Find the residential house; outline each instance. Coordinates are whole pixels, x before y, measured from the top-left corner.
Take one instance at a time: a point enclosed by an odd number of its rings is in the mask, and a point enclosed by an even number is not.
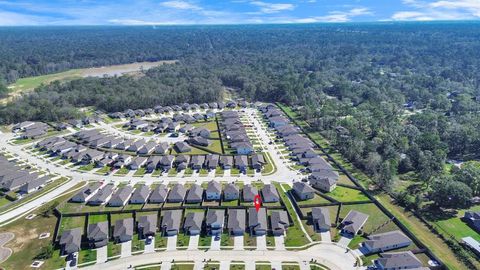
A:
[[[176,166],[177,171],[181,171],[187,168],[189,163],[190,157],[191,156],[185,155],[177,155],[175,158],[174,163],[175,168]]]
[[[80,251],[81,244],[81,240],[83,228],[73,228],[75,229],[65,230],[62,234],[59,243],[61,247],[61,254],[63,255],[67,255]]]
[[[218,182],[213,180],[209,182],[205,193],[206,200],[220,200],[221,196],[221,184]]]
[[[93,205],[101,205],[105,203],[109,200],[112,195],[114,191],[114,185],[112,184],[108,184],[106,185],[95,193],[88,201],[88,204]]]
[[[160,167],[164,172],[168,171],[172,168],[173,164],[173,162],[175,158],[173,155],[164,155],[166,156],[162,156],[159,162],[158,167]]]
[[[243,202],[254,202],[256,194],[257,196],[258,194],[258,189],[250,184],[245,184],[242,191],[242,196]]]
[[[223,210],[218,210],[210,209],[207,211],[206,222],[206,229],[208,234],[211,235],[220,235],[223,231],[224,222],[225,216],[225,211]]]
[[[148,237],[149,236],[154,236],[156,232],[157,228],[157,214],[149,214],[151,215],[147,215],[138,217],[137,227],[139,236],[140,239],[144,239]]]
[[[422,268],[422,262],[410,251],[406,251],[404,252],[400,252],[384,253],[380,254],[380,258],[374,260],[374,265],[376,269],[383,270],[390,270],[411,269],[420,270],[429,268]]]
[[[367,236],[368,240],[362,243],[362,246],[369,252],[367,253],[372,253],[383,252],[395,249],[406,247],[412,244],[412,240],[405,235],[404,233],[399,230],[388,232],[372,235]]]
[[[220,156],[216,154],[208,154],[206,157],[206,161],[205,161],[207,169],[210,170],[215,170],[219,163]]]
[[[166,210],[163,215],[162,222],[162,229],[163,235],[168,236],[170,236],[177,235],[179,231],[182,217],[182,210]]]
[[[262,196],[262,202],[268,203],[275,202],[279,202],[279,195],[274,185],[270,184],[266,184],[261,190]]]
[[[241,172],[246,172],[246,171],[248,167],[248,157],[244,155],[239,155],[234,157],[235,165],[236,168]]]
[[[204,218],[204,212],[190,212],[186,215],[183,227],[183,229],[186,234],[193,235],[198,235],[201,233],[203,220]]]
[[[149,141],[141,147],[137,152],[138,154],[142,155],[146,155],[150,154],[156,149],[157,143],[154,141]]]
[[[115,223],[113,234],[114,241],[117,243],[121,243],[129,241],[131,241],[133,236],[133,232],[134,222],[133,218],[127,218],[123,219],[118,219]]]
[[[147,159],[146,166],[146,171],[150,173],[154,171],[157,168],[161,158],[161,156],[151,156]]]
[[[231,183],[230,183],[226,185],[223,191],[223,200],[226,201],[238,200],[239,198],[239,189],[235,184]]]
[[[128,147],[127,151],[136,152],[138,152],[146,143],[144,139],[139,139],[141,140],[138,140],[134,142]]]
[[[255,170],[260,171],[266,163],[265,159],[264,158],[263,154],[253,154],[251,159],[252,161],[252,166]]]
[[[175,184],[171,190],[170,191],[167,197],[167,202],[174,203],[183,202],[186,194],[186,190],[184,186],[181,184]]]
[[[50,178],[47,176],[43,176],[45,177],[36,178],[26,183],[20,187],[19,191],[23,194],[28,194],[33,192],[43,187]]]
[[[233,164],[233,157],[231,156],[223,155],[221,156],[219,161],[220,165],[224,170],[228,170],[232,168]]]
[[[253,151],[253,147],[251,143],[247,142],[237,142],[231,144],[231,147],[235,149],[236,153],[239,155],[248,155],[252,153]]]
[[[285,210],[279,210],[277,211],[272,211],[270,217],[270,221],[272,232],[274,236],[284,235],[290,225],[289,221],[288,214]]]
[[[477,212],[471,211],[466,211],[464,215],[463,220],[467,222],[467,224],[471,226],[472,228],[478,232],[480,232],[480,211],[475,211]]]
[[[293,184],[293,191],[296,196],[299,200],[304,200],[313,199],[315,195],[314,189],[307,184],[303,182],[296,182],[294,183]]]
[[[157,144],[155,148],[155,153],[158,154],[166,154],[167,150],[168,152],[169,147],[168,143],[164,142],[160,142],[162,143]]]
[[[266,209],[264,208],[260,208],[258,212],[255,208],[249,208],[248,211],[248,225],[251,235],[261,236],[262,235],[266,235],[268,229],[267,224],[267,220]]]
[[[92,223],[88,225],[87,230],[87,239],[90,247],[93,248],[99,248],[107,245],[109,236],[108,221],[103,221],[105,222]]]
[[[344,233],[352,235],[356,235],[362,228],[368,219],[369,217],[368,215],[355,210],[350,210],[346,217],[343,219],[341,224],[342,226],[342,233]]]
[[[147,199],[150,193],[150,189],[149,186],[145,185],[141,185],[140,187],[137,187],[130,198],[130,204],[143,204],[147,202]]]
[[[174,144],[175,151],[178,153],[182,153],[189,152],[191,151],[191,147],[186,143],[185,142],[181,142],[179,141]]]
[[[333,191],[336,187],[336,184],[339,176],[337,172],[335,171],[327,170],[323,170],[321,171],[312,173],[308,178],[311,186],[312,186],[321,190],[325,192],[329,192]]]
[[[322,232],[326,232],[330,231],[331,226],[330,215],[329,209],[325,207],[314,207],[313,209],[312,207],[311,215],[313,226],[316,231]]]
[[[112,196],[108,203],[108,206],[116,207],[123,206],[127,203],[132,193],[133,189],[133,187],[127,185],[118,189]]]
[[[83,188],[73,196],[70,200],[71,202],[75,202],[84,203],[89,200],[92,196],[94,196],[101,186],[101,183],[97,182],[95,182],[91,184],[84,188]]]
[[[148,200],[151,203],[164,203],[166,200],[168,194],[168,190],[166,186],[162,184],[159,184],[152,192]]]
[[[246,226],[246,211],[243,209],[228,209],[228,219],[227,228],[229,232],[230,235],[239,236],[243,236]]]
[[[146,164],[148,158],[147,157],[137,156],[139,157],[135,157],[129,165],[128,164],[130,170],[137,170],[141,167]]]
[[[205,156],[203,155],[195,155],[193,156],[192,156],[190,161],[190,165],[193,170],[198,170],[202,169],[203,165],[205,162]]]
[[[188,191],[187,195],[185,199],[185,203],[201,203],[203,198],[203,188],[200,187],[202,186],[195,184],[193,184],[188,190]]]

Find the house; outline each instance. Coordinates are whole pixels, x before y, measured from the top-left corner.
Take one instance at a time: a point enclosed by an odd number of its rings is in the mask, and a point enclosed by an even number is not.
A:
[[[175,158],[173,155],[164,155],[166,156],[162,156],[158,164],[158,168],[159,167],[164,171],[168,171],[172,168],[173,164],[173,162]]]
[[[262,235],[266,235],[268,227],[267,226],[266,208],[260,208],[258,212],[257,212],[255,208],[249,208],[248,211],[248,225],[251,235],[261,236]]]
[[[2,190],[9,191],[14,190],[36,179],[37,179],[38,175],[37,173],[31,173],[31,174],[25,171],[15,171],[14,173],[9,175],[8,177],[4,176],[0,181],[0,187]]]
[[[303,182],[296,182],[294,183],[293,184],[293,189],[294,193],[299,200],[304,200],[313,199],[315,194],[314,189],[307,184]]]
[[[133,189],[133,187],[127,185],[118,189],[113,195],[109,201],[108,204],[108,206],[116,207],[120,206],[124,206],[128,201],[132,193]]]
[[[168,122],[167,130],[170,132],[176,132],[180,127],[180,123],[178,122],[170,122],[169,124]]]
[[[226,201],[238,200],[239,198],[239,189],[235,184],[231,183],[230,183],[226,185],[223,191],[223,200]]]
[[[148,200],[151,203],[164,203],[166,200],[168,192],[168,190],[166,186],[162,184],[159,184],[152,192]]]
[[[175,151],[178,153],[182,153],[189,152],[191,151],[191,147],[186,143],[185,142],[181,142],[179,141],[174,144]]]
[[[136,156],[128,166],[130,170],[137,170],[141,167],[146,164],[148,158],[146,157],[138,156],[137,158]]]
[[[114,162],[114,160],[110,158],[105,157],[103,158],[102,159],[95,162],[95,166],[98,167],[103,167],[112,165]]]
[[[333,191],[336,187],[336,185],[338,177],[338,173],[334,171],[321,171],[319,172],[315,172],[311,174],[308,178],[311,186],[315,187],[316,188],[325,192],[329,192]]]
[[[113,234],[114,241],[117,243],[122,243],[124,242],[131,241],[133,236],[133,230],[134,222],[133,218],[126,218],[124,219],[120,219],[115,222]]]
[[[183,227],[183,229],[186,234],[193,235],[198,235],[201,233],[203,220],[204,218],[204,212],[190,212],[186,215]]]
[[[375,269],[384,270],[388,270],[411,269],[419,270],[428,268],[422,268],[422,263],[410,250],[405,252],[400,252],[384,253],[380,254],[380,258],[374,260],[374,266],[378,268]]]
[[[249,184],[245,184],[242,191],[242,196],[243,202],[254,202],[256,194],[257,196],[258,194],[258,189],[255,187]]]
[[[170,191],[167,197],[167,202],[174,203],[183,202],[186,194],[186,190],[184,186],[180,184],[177,184],[173,186],[173,187]]]
[[[132,139],[129,139],[125,140],[119,143],[115,146],[115,149],[120,150],[125,150],[129,149],[129,148],[134,142],[134,140]]]
[[[343,219],[341,224],[342,228],[342,233],[344,233],[352,235],[356,235],[362,228],[368,219],[370,217],[366,214],[362,213],[355,210],[350,210],[350,211],[344,219]]]
[[[138,152],[146,143],[144,139],[139,139],[141,140],[138,140],[134,142],[128,147],[127,151],[136,152]]]
[[[279,202],[279,195],[274,185],[270,184],[266,184],[261,190],[262,196],[262,202],[268,203],[273,202]]]
[[[399,229],[394,231],[388,232],[372,235],[367,236],[368,240],[362,243],[362,246],[369,252],[367,253],[372,253],[383,252],[395,249],[406,247],[413,243],[411,239],[410,239],[403,233]]]
[[[130,204],[143,204],[147,202],[148,195],[150,194],[150,190],[149,186],[145,185],[141,185],[140,187],[137,187],[130,198]]]
[[[463,220],[467,222],[467,224],[471,226],[472,228],[478,232],[480,232],[480,211],[475,212],[471,211],[466,211],[464,215]]]
[[[203,188],[200,187],[202,186],[195,184],[193,184],[189,189],[187,195],[185,199],[185,203],[201,203],[203,198]]]
[[[114,185],[112,184],[108,184],[103,187],[103,188],[99,190],[88,200],[88,204],[93,205],[101,205],[105,203],[109,200],[112,195],[114,191]]]
[[[253,147],[251,143],[247,142],[237,142],[231,144],[231,147],[235,149],[236,153],[239,155],[248,155],[252,153],[253,151]]]
[[[155,151],[156,154],[166,154],[167,150],[168,152],[169,147],[168,143],[164,142],[160,142],[162,143],[157,144],[154,151]]]
[[[152,215],[147,215],[138,217],[137,227],[139,236],[139,238],[144,239],[148,237],[149,236],[154,236],[156,232],[157,228],[157,215],[155,214],[150,214]]]
[[[462,238],[462,243],[466,246],[470,248],[477,256],[480,256],[480,243],[476,240],[473,238],[469,236],[470,237],[466,237]]]
[[[103,152],[92,149],[87,149],[81,161],[83,164],[87,164],[98,161],[102,159],[104,154]]]
[[[99,248],[107,245],[108,243],[109,234],[108,221],[103,221],[105,222],[101,222],[90,224],[88,225],[87,230],[87,239],[90,247],[93,248]]]
[[[202,127],[198,127],[198,128],[193,129],[189,132],[190,136],[194,137],[198,137],[206,139],[210,138],[211,134],[210,130],[209,130],[206,128]]]
[[[185,155],[177,155],[175,158],[174,163],[175,168],[176,166],[177,171],[181,171],[187,168],[189,163],[190,157],[191,156]]]
[[[251,158],[252,162],[252,166],[255,170],[260,171],[266,163],[264,158],[263,154],[253,154]]]
[[[233,164],[233,157],[231,156],[221,155],[220,158],[219,163],[221,167],[225,170],[228,170],[232,168]]]
[[[208,139],[201,137],[197,136],[195,137],[191,137],[193,138],[188,139],[188,143],[191,145],[201,146],[206,147],[210,144],[210,141]]]
[[[141,147],[137,152],[138,154],[145,155],[150,154],[156,149],[157,143],[154,141],[149,141]]]
[[[314,207],[311,212],[311,216],[314,229],[319,232],[326,232],[330,231],[331,226],[330,215],[329,209],[325,207]]]
[[[215,170],[219,163],[220,156],[216,154],[209,154],[206,156],[206,160],[205,163],[208,170]]]
[[[183,126],[179,129],[179,132],[183,133],[187,133],[194,129],[194,126],[190,124],[187,124]]]
[[[158,166],[159,161],[160,163],[161,156],[151,156],[147,159],[146,166],[146,171],[150,173],[153,172]]]
[[[43,187],[50,178],[48,176],[44,176],[44,177],[37,178],[30,181],[26,183],[20,187],[20,193],[27,194],[35,191]]]
[[[248,157],[244,155],[239,155],[234,157],[235,165],[236,168],[242,172],[246,172],[246,171],[248,167]]]
[[[246,226],[246,211],[243,209],[229,209],[228,212],[228,219],[227,228],[230,235],[239,236],[243,236]]]
[[[84,188],[73,196],[70,200],[72,202],[79,202],[84,203],[90,199],[99,189],[101,187],[101,183],[97,182],[95,182],[91,184]]]
[[[196,155],[191,157],[190,164],[191,168],[195,170],[200,170],[205,162],[205,156],[201,155]]]
[[[163,215],[162,222],[162,229],[163,235],[168,236],[170,236],[177,235],[179,231],[182,215],[182,210],[166,210]]]
[[[272,232],[274,236],[284,235],[290,225],[289,222],[288,213],[284,210],[279,210],[277,211],[272,211],[270,217],[270,221]]]
[[[220,235],[223,231],[224,222],[225,216],[224,217],[225,211],[223,210],[218,210],[210,209],[207,211],[206,222],[206,228],[208,235]]]
[[[206,200],[220,200],[221,196],[221,184],[218,182],[213,180],[209,182],[205,193]]]
[[[59,243],[61,247],[61,254],[66,255],[67,255],[80,251],[81,243],[82,231],[84,230],[81,228],[73,228],[75,229],[65,230],[62,234]]]

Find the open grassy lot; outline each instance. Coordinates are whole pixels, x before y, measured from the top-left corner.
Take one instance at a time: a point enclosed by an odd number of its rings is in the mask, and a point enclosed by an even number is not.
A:
[[[447,235],[451,235],[455,237],[457,241],[461,241],[461,238],[465,237],[470,236],[480,242],[480,234],[474,230],[463,221],[461,219],[466,211],[480,211],[480,205],[471,207],[470,209],[465,209],[458,211],[453,215],[449,217],[444,218],[440,218],[440,214],[436,220],[431,220],[430,222],[435,225],[442,231]]]
[[[296,198],[296,201],[299,206],[305,206],[319,204],[326,204],[331,203],[331,202],[324,198],[316,194],[315,193],[314,198],[307,200],[298,200],[300,199]]]
[[[354,210],[370,215],[366,223],[363,228],[363,231],[368,233],[377,228],[381,225],[390,220],[375,204],[371,203],[367,203],[368,204],[345,205],[342,206],[340,212],[340,217],[343,218],[347,215],[350,210]]]
[[[85,225],[85,216],[79,216],[75,217],[63,217],[61,223],[59,230],[59,235],[63,234],[61,233],[63,232],[70,229],[81,228],[83,232],[83,230]]]
[[[295,211],[292,204],[290,200],[285,192],[283,192],[282,188],[279,183],[274,183],[275,187],[276,187],[281,199],[286,207],[288,212],[292,219],[294,224],[294,225],[288,228],[285,240],[285,246],[288,247],[298,246],[302,246],[309,243],[308,239],[303,232],[301,228],[302,225],[295,215]],[[283,186],[285,190],[290,189],[289,185],[284,184]]]
[[[359,190],[345,187],[341,186],[337,186],[332,192],[326,193],[326,195],[340,202],[352,202],[365,201],[369,201],[368,197],[367,197]]]

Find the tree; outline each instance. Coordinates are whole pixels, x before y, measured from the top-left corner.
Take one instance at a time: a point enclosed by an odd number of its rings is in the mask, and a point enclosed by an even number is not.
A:
[[[8,90],[8,89],[4,83],[3,80],[0,80],[0,98],[3,98],[7,96],[9,91]]]
[[[472,190],[465,184],[461,182],[453,180],[450,178],[441,178],[435,180],[432,186],[432,190],[430,193],[430,197],[438,207],[460,208],[464,208],[469,207],[472,196]]]
[[[463,164],[460,169],[454,171],[454,180],[465,183],[468,186],[472,189],[473,195],[480,195],[480,162],[476,161],[468,161]]]
[[[50,245],[42,247],[40,250],[40,252],[35,258],[35,259],[42,260],[50,259],[52,257],[54,250],[53,244],[52,246],[50,243]]]

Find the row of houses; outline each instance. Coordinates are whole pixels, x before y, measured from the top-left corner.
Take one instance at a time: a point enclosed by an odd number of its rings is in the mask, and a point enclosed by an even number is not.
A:
[[[31,193],[45,186],[51,179],[50,177],[46,176],[42,176],[35,172],[31,172],[20,167],[14,162],[9,161],[4,157],[0,155],[0,189],[7,191],[14,191],[18,190],[22,194],[26,194]]]
[[[144,132],[148,132],[152,131],[156,133],[179,132],[188,133],[186,132],[194,129],[192,124],[196,122],[203,121],[207,121],[215,118],[215,112],[211,111],[208,111],[203,114],[197,113],[192,115],[188,114],[175,114],[171,117],[164,117],[157,121],[149,121],[137,118],[133,118],[128,122],[123,125],[123,127],[132,130],[140,130]]]
[[[237,154],[242,155],[248,155],[254,152],[253,146],[247,134],[245,127],[241,121],[239,115],[237,111],[224,111],[220,113],[221,117],[220,125],[222,134],[228,143],[230,148],[233,148]]]
[[[273,185],[265,185],[259,192],[257,188],[251,185],[245,185],[241,191],[234,183],[226,184],[222,189],[222,185],[216,181],[210,181],[205,189],[196,184],[191,185],[188,189],[182,184],[176,184],[170,190],[164,185],[159,185],[152,190],[148,185],[141,185],[136,188],[129,186],[125,186],[117,188],[112,184],[104,184],[100,182],[95,182],[84,188],[74,195],[70,200],[71,202],[86,203],[92,205],[125,206],[128,203],[132,204],[159,203],[200,203],[205,200],[208,201],[217,201],[221,200],[228,201],[237,200],[241,198],[243,202],[254,202],[256,195],[261,194],[264,203],[280,202],[279,194]]]
[[[40,122],[24,121],[13,126],[12,131],[13,132],[15,132],[20,133],[20,137],[23,139],[36,139],[43,136],[47,134],[49,129],[50,129],[49,125],[45,124],[46,123]]]
[[[289,119],[285,117],[283,113],[279,108],[272,104],[262,105],[260,109],[269,124],[269,126],[275,130],[278,140],[282,141],[290,152],[291,159],[306,167],[307,172],[311,173],[309,176],[309,181],[312,186],[326,192],[331,192],[336,186],[339,176],[338,172],[321,156],[315,151],[315,144],[308,138],[302,135],[300,129],[296,126],[291,124]]]
[[[270,225],[270,230],[273,235],[284,235],[290,224],[287,212],[283,210],[279,210],[271,211],[269,219],[270,223],[267,222],[267,213],[265,208],[261,208],[257,212],[255,208],[247,209],[227,209],[229,210],[209,209],[205,211],[186,212],[184,216],[183,210],[166,210],[162,212],[161,222],[159,222],[157,214],[144,215],[137,218],[136,222],[131,218],[116,220],[111,233],[109,229],[108,221],[91,224],[88,225],[87,229],[86,240],[91,248],[99,248],[107,245],[110,238],[117,243],[131,241],[136,230],[140,239],[145,239],[150,236],[154,236],[159,231],[165,236],[171,236],[176,235],[182,232],[189,236],[198,235],[203,233],[214,236],[222,234],[226,228],[230,235],[242,235],[247,231],[254,235],[259,236],[267,234]],[[59,242],[61,248],[62,254],[70,254],[79,251],[81,246],[83,230],[82,228],[76,228],[62,232]]]
[[[123,112],[110,113],[108,117],[115,118],[126,118],[143,117],[154,113],[161,114],[165,113],[166,114],[174,112],[192,112],[202,110],[214,110],[218,109],[222,110],[226,107],[229,108],[233,108],[237,107],[237,103],[234,101],[230,101],[226,103],[219,101],[221,102],[215,102],[196,104],[197,103],[188,104],[190,103],[185,103],[178,105],[166,106],[162,106],[158,105],[153,108],[141,109],[131,110],[133,109],[128,109]],[[245,107],[248,105],[243,102],[239,104]]]

